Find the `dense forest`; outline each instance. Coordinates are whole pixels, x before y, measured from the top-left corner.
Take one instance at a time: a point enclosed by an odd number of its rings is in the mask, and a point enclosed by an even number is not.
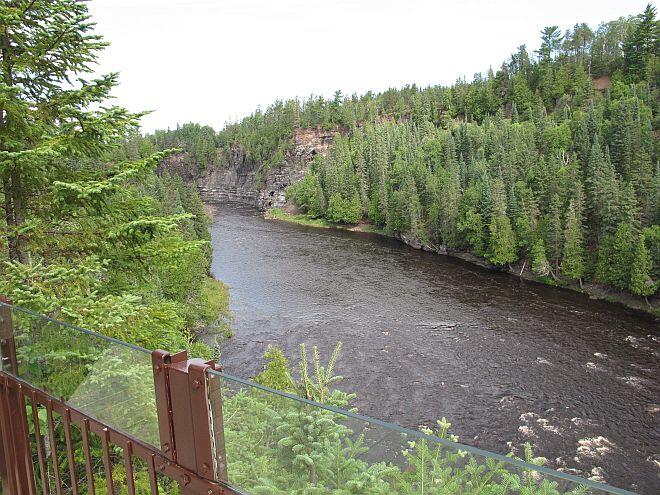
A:
[[[531,53],[523,45],[495,71],[475,75],[471,82],[460,80],[450,87],[408,87],[346,98],[338,91],[331,100],[313,96],[303,101],[280,101],[212,135],[207,128],[190,123],[172,131],[160,131],[141,139],[151,151],[174,145],[190,150],[206,166],[226,160],[226,153],[219,158],[210,151],[215,145],[225,150],[240,145],[249,159],[262,163],[262,173],[282,165],[293,127],[320,127],[337,130],[334,146],[326,157],[318,157],[303,181],[290,188],[287,196],[308,216],[352,225],[365,220],[392,233],[406,233],[421,242],[471,252],[497,265],[523,264],[548,283],[595,281],[645,297],[655,294],[660,280],[660,174],[658,164],[659,21],[651,4],[639,15],[603,23],[595,31],[582,22],[563,33],[556,25],[542,29],[539,49]]]
[[[0,10],[1,35],[0,132],[0,203],[4,213],[0,222],[0,292],[17,304],[149,348],[180,349],[193,346],[199,354],[209,355],[210,349],[194,342],[194,331],[226,332],[229,313],[226,287],[209,277],[210,249],[206,215],[196,189],[175,178],[155,175],[156,165],[172,151],[149,154],[126,146],[127,137],[137,132],[140,117],[116,106],[108,106],[107,99],[118,80],[117,73],[86,80],[106,43],[94,32],[85,3],[73,0],[4,2]]]

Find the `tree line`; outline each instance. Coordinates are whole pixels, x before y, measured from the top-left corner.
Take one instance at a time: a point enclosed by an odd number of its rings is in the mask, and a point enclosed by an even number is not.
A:
[[[215,135],[220,167],[227,161],[229,148],[238,147],[265,171],[282,165],[295,127],[315,127],[339,130],[328,156],[318,158],[303,181],[291,187],[287,196],[310,216],[338,223],[356,223],[366,220],[392,233],[406,233],[417,240],[472,252],[499,266],[521,262],[550,283],[595,281],[645,297],[656,293],[660,279],[659,212],[660,179],[657,142],[660,69],[658,34],[660,30],[655,8],[649,4],[641,14],[602,23],[594,30],[582,22],[563,32],[555,25],[542,29],[539,49],[531,52],[523,44],[497,69],[451,85],[420,88],[415,85],[346,97],[338,90],[331,99],[313,95],[303,100],[280,101],[235,123],[228,124]],[[185,136],[192,123],[177,130],[143,137],[154,150],[164,149],[164,140],[157,141],[156,135]],[[189,141],[186,150],[196,149]]]
[[[522,47],[497,74],[438,91],[436,87],[414,92],[396,119],[361,122],[356,119],[346,135],[337,134],[327,157],[318,157],[303,181],[291,187],[289,195],[304,213],[338,223],[357,223],[365,219],[391,233],[406,232],[423,243],[440,244],[456,250],[468,250],[500,266],[528,260],[534,273],[551,281],[591,279],[644,297],[656,293],[660,278],[659,175],[657,156],[658,63],[657,59],[658,27],[653,6],[637,17],[604,24],[594,33],[582,24],[562,37],[556,27],[543,29],[538,57],[533,61]],[[592,76],[611,74],[611,88],[601,92],[593,88]],[[432,97],[438,94],[449,95],[457,113],[443,111],[444,106]],[[621,51],[604,52],[604,46],[622,47]]]

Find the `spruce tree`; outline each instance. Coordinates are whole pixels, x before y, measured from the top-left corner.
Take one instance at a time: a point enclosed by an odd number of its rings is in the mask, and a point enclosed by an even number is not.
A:
[[[561,200],[558,194],[554,194],[552,198],[549,207],[548,213],[545,219],[545,245],[547,250],[549,261],[554,271],[557,271],[561,258],[563,234],[562,223],[562,207]]]
[[[117,74],[111,74],[87,81],[81,77],[92,72],[100,51],[107,45],[99,35],[93,33],[86,2],[79,0],[13,0],[4,4],[0,11],[1,94],[0,107],[0,177],[3,195],[2,201],[7,223],[5,234],[8,240],[8,255],[12,260],[28,263],[30,259],[30,212],[35,210],[34,200],[46,195],[52,180],[67,176],[70,159],[83,156],[98,156],[119,138],[137,126],[137,117],[118,107],[105,108],[101,105],[117,82]]]
[[[583,231],[581,209],[581,203],[579,199],[574,199],[570,202],[566,218],[566,224],[564,234],[563,259],[562,258],[561,269],[563,274],[568,277],[579,280],[581,285],[585,271],[584,248]]]
[[[608,155],[603,153],[600,147],[598,138],[596,136],[591,150],[586,180],[587,200],[587,206],[589,214],[589,222],[593,227],[597,238],[615,231],[619,215],[618,209],[620,200],[619,183],[616,173]]]
[[[652,259],[649,251],[646,246],[645,239],[645,235],[640,235],[636,245],[631,268],[629,288],[632,293],[646,298],[655,293],[657,289],[657,285],[651,277],[653,265]]]
[[[630,82],[637,82],[645,79],[645,74],[647,65],[651,56],[658,53],[660,48],[659,41],[660,28],[655,20],[656,10],[655,6],[649,3],[642,14],[638,16],[638,23],[631,33],[623,46],[624,54],[624,66],[625,72]]]
[[[531,263],[532,271],[538,275],[542,276],[546,276],[551,273],[550,265],[547,258],[546,253],[545,245],[543,239],[538,239],[534,244],[531,251]]]
[[[499,265],[509,264],[513,262],[517,259],[516,250],[516,238],[509,219],[506,213],[506,202],[504,189],[504,185],[501,179],[498,179],[493,182],[492,192],[493,204],[493,212],[491,221],[489,225],[490,236],[489,243],[490,248],[488,258],[493,263]]]
[[[625,222],[621,222],[617,227],[616,232],[607,236],[601,244],[598,255],[599,257],[597,275],[600,281],[610,284],[619,289],[626,290],[629,286],[631,273],[630,269],[633,256],[633,230],[631,226]]]

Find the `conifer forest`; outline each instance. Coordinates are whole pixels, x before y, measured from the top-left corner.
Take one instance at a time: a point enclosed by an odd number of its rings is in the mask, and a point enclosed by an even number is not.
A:
[[[530,51],[524,44],[495,70],[476,74],[472,81],[460,80],[450,87],[435,86],[423,88],[412,85],[379,93],[345,96],[339,91],[330,99],[313,95],[303,100],[280,101],[216,133],[210,128],[192,124],[138,138],[138,145],[151,152],[177,146],[189,151],[188,159],[205,167],[222,167],[232,147],[241,147],[248,158],[262,164],[261,175],[281,166],[294,128],[320,127],[337,132],[331,151],[314,162],[303,180],[291,186],[286,195],[306,215],[338,224],[357,224],[363,220],[392,233],[406,233],[420,241],[468,251],[499,266],[522,262],[547,283],[594,281],[646,298],[658,292],[659,260],[660,178],[658,168],[658,24],[655,7],[650,5],[639,15],[606,22],[595,28],[580,23],[563,33],[556,25],[542,29],[539,50]]]

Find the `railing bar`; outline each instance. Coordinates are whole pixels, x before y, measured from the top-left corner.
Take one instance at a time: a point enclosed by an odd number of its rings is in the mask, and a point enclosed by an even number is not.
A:
[[[71,426],[71,414],[70,409],[67,408],[63,416],[64,418],[64,429],[68,460],[71,478],[72,492],[73,495],[78,495],[78,483],[75,465],[74,452],[71,437],[70,424]]]
[[[93,469],[89,448],[90,432],[102,437],[106,430],[109,437],[109,443],[122,447],[129,441],[132,442],[133,458],[138,458],[146,462],[147,466],[151,466],[150,480],[151,492],[157,494],[159,493],[157,472],[161,471],[166,476],[176,481],[189,480],[186,489],[191,493],[210,494],[216,495],[227,494],[242,494],[242,492],[212,480],[206,479],[198,474],[172,462],[166,457],[165,453],[152,445],[129,434],[115,429],[57,398],[19,377],[0,371],[0,385],[7,379],[11,385],[19,384],[34,397],[34,404],[46,407],[46,413],[50,405],[51,419],[55,413],[61,416],[65,413],[66,409],[70,409],[71,424],[81,425],[87,465],[89,487],[86,491],[87,495],[95,495],[94,479],[89,468]],[[0,386],[0,412],[5,402],[2,398],[2,389]],[[49,493],[54,493],[52,477],[50,479]],[[79,485],[79,492],[83,492],[83,487]],[[47,476],[52,474],[46,471]]]
[[[66,322],[60,321],[42,314],[22,307],[9,304],[0,300],[0,306],[8,307],[15,311],[21,312],[48,322],[80,332],[97,338],[109,342],[117,344],[123,347],[135,350],[145,354],[151,354],[151,351],[145,348],[125,342],[121,340],[104,335],[97,332],[80,327]]]
[[[56,490],[57,495],[63,495],[58,455],[52,409],[52,400],[46,401],[47,419],[49,438],[51,449],[52,462],[54,471]]]
[[[42,486],[42,491],[43,495],[50,495],[50,483],[47,477],[43,440],[41,435],[38,411],[39,403],[34,390],[30,390],[30,396],[32,408],[36,445],[40,475]]]
[[[92,462],[90,450],[89,439],[90,424],[88,419],[84,418],[81,426],[81,430],[86,470],[87,475],[88,495],[95,495],[95,485],[93,472],[92,467]]]
[[[133,465],[132,461],[133,445],[131,441],[127,441],[124,450],[124,457],[128,495],[135,495],[135,489],[134,474]]]
[[[158,485],[156,476],[155,465],[155,456],[153,453],[148,460],[148,471],[151,491],[152,495],[158,495],[159,493]]]
[[[26,447],[25,456],[25,462],[28,472],[27,471],[29,493],[32,495],[36,495],[37,492],[36,487],[31,445],[25,398],[25,394],[22,385],[18,384],[18,395],[20,408],[21,428],[23,432]],[[74,495],[78,495],[75,492]]]
[[[103,461],[106,479],[107,491],[108,495],[114,495],[114,484],[112,476],[112,468],[110,456],[109,447],[110,437],[108,428],[103,428],[103,434],[101,435],[102,443]]]
[[[9,384],[6,377],[0,384],[2,391],[2,400],[0,403],[0,433],[2,436],[2,444],[5,455],[5,461],[7,469],[7,483],[10,493],[18,493],[16,470],[16,462],[14,459],[14,451],[12,448],[12,442],[11,433],[12,431],[9,410]],[[5,487],[4,482],[1,487]]]

